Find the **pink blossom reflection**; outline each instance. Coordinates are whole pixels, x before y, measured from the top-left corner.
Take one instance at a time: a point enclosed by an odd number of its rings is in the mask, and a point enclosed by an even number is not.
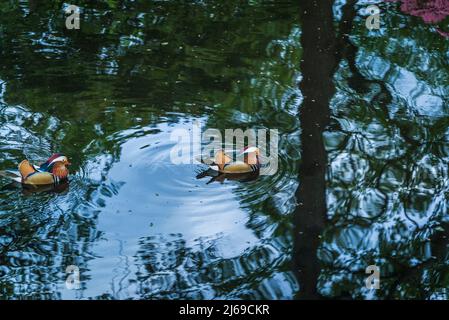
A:
[[[421,17],[425,23],[429,24],[433,24],[438,23],[444,20],[449,14],[449,0],[386,0],[395,2],[400,1],[401,3],[401,10],[405,13],[409,14],[413,16]],[[437,28],[437,32],[441,35],[449,38],[449,33],[441,30]]]

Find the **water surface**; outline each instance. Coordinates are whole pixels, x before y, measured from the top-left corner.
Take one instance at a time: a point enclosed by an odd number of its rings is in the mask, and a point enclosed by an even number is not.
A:
[[[364,9],[373,1],[322,1],[321,11],[314,10],[313,1],[292,2],[226,1],[185,2],[165,1],[77,1],[82,8],[81,30],[65,30],[63,1],[29,1],[8,1],[0,5],[0,170],[15,168],[24,157],[39,163],[58,150],[70,156],[72,175],[68,188],[34,194],[0,179],[0,299],[256,299],[331,298],[449,298],[448,250],[449,134],[448,126],[449,40],[439,32],[446,21],[428,25],[421,18],[402,11],[399,3],[377,3],[383,12],[381,31],[366,30]],[[197,164],[174,165],[170,161],[170,134],[177,128],[190,129],[196,120],[205,128],[253,128],[279,129],[279,172],[247,182],[231,181],[207,183],[209,179],[196,179],[205,166]],[[381,290],[365,289],[365,267],[373,264],[381,267]],[[65,285],[67,265],[80,267],[81,289],[69,291]]]

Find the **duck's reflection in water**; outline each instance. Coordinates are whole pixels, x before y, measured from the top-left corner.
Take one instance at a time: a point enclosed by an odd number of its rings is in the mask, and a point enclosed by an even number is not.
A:
[[[34,185],[27,185],[14,182],[8,184],[2,187],[1,190],[10,190],[20,188],[22,188],[22,193],[27,196],[35,194],[44,193],[56,193],[58,194],[67,192],[69,189],[69,180],[57,184],[45,185],[36,186]]]
[[[259,171],[254,172],[242,173],[223,173],[216,171],[212,169],[208,169],[199,173],[196,177],[197,179],[201,179],[205,177],[210,177],[210,180],[205,184],[209,184],[216,181],[217,182],[224,183],[226,180],[243,182],[247,182],[255,180],[259,177]]]

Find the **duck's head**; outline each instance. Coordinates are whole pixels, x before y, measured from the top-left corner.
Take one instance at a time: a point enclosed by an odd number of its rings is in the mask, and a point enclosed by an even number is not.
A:
[[[55,176],[61,179],[65,179],[67,178],[69,174],[69,170],[67,168],[70,164],[70,163],[68,159],[65,155],[58,153],[54,154],[53,154],[41,168],[45,171],[53,173]]]
[[[60,153],[55,153],[43,164],[40,166],[40,170],[43,171],[52,172],[55,167],[64,167],[64,168],[70,165],[68,158],[64,155]]]
[[[240,154],[240,155],[244,155],[246,163],[255,165],[260,163],[259,162],[260,150],[256,147],[252,147],[245,147]]]
[[[253,147],[246,147],[242,150],[241,154],[249,154],[254,153],[258,156],[260,155],[260,151],[259,148],[255,147],[251,146]]]
[[[45,164],[45,165],[50,166],[57,163],[61,164],[65,166],[69,166],[71,164],[66,156],[60,153],[55,153],[49,158]]]

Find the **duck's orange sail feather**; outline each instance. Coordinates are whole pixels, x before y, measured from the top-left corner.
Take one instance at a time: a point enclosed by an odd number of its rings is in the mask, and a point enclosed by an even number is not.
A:
[[[229,163],[233,160],[222,150],[221,150],[216,153],[214,163],[218,166],[220,170],[223,170],[225,164]]]
[[[26,179],[29,176],[37,171],[29,162],[28,160],[24,160],[19,164],[18,169],[21,175],[22,179],[22,181]]]

